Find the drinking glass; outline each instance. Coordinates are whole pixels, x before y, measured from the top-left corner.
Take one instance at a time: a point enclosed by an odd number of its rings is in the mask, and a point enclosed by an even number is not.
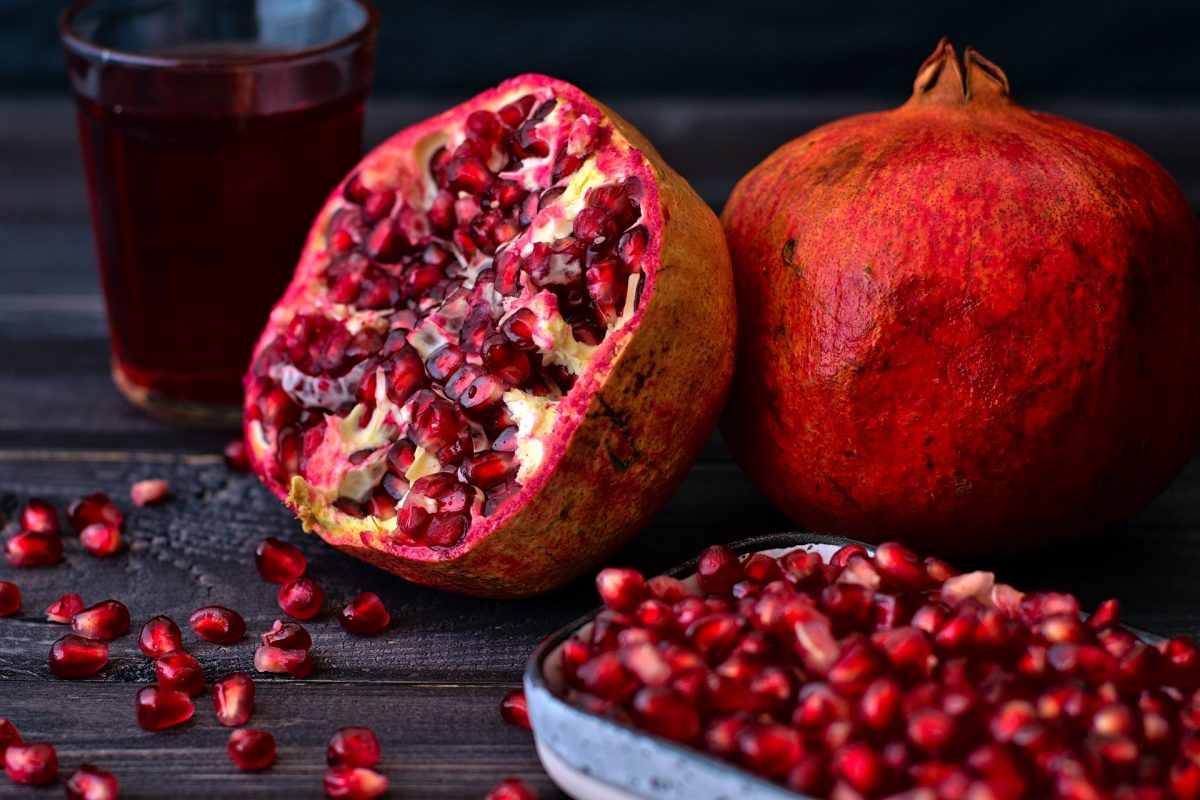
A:
[[[240,418],[241,378],[270,308],[286,286],[309,227],[327,195],[361,155],[363,106],[372,76],[377,14],[366,0],[78,0],[61,13],[58,26],[77,107],[77,119],[110,336],[113,380],[124,396],[153,417],[209,427],[234,426]]]

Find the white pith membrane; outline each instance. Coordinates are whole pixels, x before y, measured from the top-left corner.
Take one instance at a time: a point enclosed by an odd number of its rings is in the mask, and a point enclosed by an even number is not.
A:
[[[261,347],[251,373],[259,396],[248,417],[248,441],[278,485],[327,506],[332,523],[369,518],[397,544],[447,548],[462,540],[473,519],[491,515],[538,471],[561,405],[603,341],[632,318],[641,296],[643,254],[658,246],[642,223],[642,183],[628,174],[646,163],[592,108],[543,88],[499,96],[480,111],[420,140],[412,150],[419,172],[373,154],[345,185],[341,199],[326,210],[324,235],[310,241],[317,268],[293,303],[291,295],[271,314],[275,338]]]

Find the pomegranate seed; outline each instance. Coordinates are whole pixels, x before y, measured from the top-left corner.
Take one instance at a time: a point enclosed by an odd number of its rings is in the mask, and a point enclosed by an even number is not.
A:
[[[517,778],[506,778],[501,781],[485,796],[484,800],[538,800],[539,796],[537,792],[523,781]]]
[[[130,633],[130,619],[128,610],[121,602],[113,600],[105,600],[75,614],[71,621],[72,629],[76,634],[89,639],[108,641]]]
[[[884,542],[875,549],[874,562],[879,571],[894,583],[902,587],[918,588],[925,583],[927,576],[925,564],[916,554],[904,546],[890,542]]]
[[[779,777],[785,775],[804,753],[804,747],[799,734],[790,728],[776,724],[761,724],[748,727],[738,735],[738,746],[741,757],[747,768],[756,773],[770,777]]]
[[[1095,612],[1088,617],[1087,625],[1092,628],[1097,630],[1105,627],[1118,624],[1120,613],[1120,604],[1118,600],[1114,599],[1109,599],[1102,602]]]
[[[219,723],[228,727],[236,727],[246,724],[249,720],[254,707],[255,686],[251,677],[245,673],[235,672],[218,680],[213,686],[211,694],[213,702],[215,715]]]
[[[921,709],[912,714],[908,719],[907,728],[908,739],[917,747],[932,754],[937,754],[951,743],[955,730],[954,720],[950,716],[939,709]]]
[[[735,551],[725,545],[718,545],[707,548],[700,556],[697,565],[697,576],[700,586],[704,591],[716,594],[727,594],[735,583],[742,579],[743,573],[740,561]]]
[[[165,500],[169,493],[169,482],[164,479],[147,479],[133,483],[130,492],[131,500],[137,508],[159,503]]]
[[[342,609],[339,615],[339,621],[343,628],[349,632],[354,634],[367,636],[374,635],[384,630],[390,622],[390,616],[378,595],[372,592],[364,592],[359,595],[349,604]]]
[[[227,745],[227,755],[241,769],[247,771],[259,771],[267,768],[275,761],[276,747],[274,737],[268,732],[250,729],[241,729],[231,732]]]
[[[182,634],[180,628],[167,616],[157,616],[147,621],[142,630],[139,641],[139,645],[143,653],[151,659],[157,659],[169,652],[182,649]]]
[[[274,646],[264,645],[255,650],[254,665],[256,670],[265,673],[285,673],[297,678],[305,678],[311,671],[312,666],[311,657],[308,650],[284,650]]]
[[[74,501],[68,508],[67,513],[68,520],[75,532],[82,532],[87,526],[99,523],[119,527],[123,520],[123,514],[111,499],[105,493],[97,492]]]
[[[329,742],[327,750],[327,764],[332,767],[373,767],[381,760],[381,749],[379,741],[371,729],[360,726],[348,726],[335,731]]]
[[[205,679],[199,664],[194,657],[184,651],[171,651],[156,659],[155,664],[156,679],[161,688],[179,691],[191,696],[196,696],[203,692]]]
[[[305,628],[296,622],[284,622],[280,620],[275,620],[272,629],[262,635],[261,640],[264,645],[270,645],[285,650],[309,650],[312,646],[311,637]]]
[[[12,744],[5,750],[5,768],[9,777],[14,783],[30,785],[46,785],[53,782],[57,776],[58,761],[55,749],[50,743],[35,743],[31,744]]]
[[[278,601],[280,608],[288,615],[301,620],[308,620],[320,612],[323,602],[323,592],[318,584],[307,578],[300,578],[287,583],[279,590]]]
[[[21,593],[19,588],[16,584],[6,581],[0,581],[0,617],[14,615],[20,610],[21,604]]]
[[[645,687],[638,691],[632,701],[633,713],[640,727],[655,735],[681,742],[688,743],[696,739],[700,732],[700,718],[693,704],[672,690],[660,687]]]
[[[531,729],[524,690],[516,689],[505,695],[500,704],[500,711],[502,719],[508,724],[529,729]]]
[[[306,569],[306,559],[300,549],[289,543],[274,537],[265,537],[258,545],[255,552],[255,562],[261,576],[271,582],[285,584],[302,576]]]
[[[116,800],[119,792],[119,785],[116,777],[111,773],[90,764],[82,764],[70,774],[65,784],[66,797],[70,800]]]
[[[363,767],[339,766],[327,769],[324,774],[323,783],[326,796],[335,800],[373,800],[386,792],[388,785],[387,778],[371,769]]]
[[[151,686],[147,686],[138,690],[136,698],[136,715],[139,725],[147,730],[156,731],[184,723],[191,718],[194,712],[194,706],[189,696],[181,691]]]
[[[605,605],[613,610],[628,613],[632,613],[647,595],[646,581],[640,573],[633,569],[616,568],[607,568],[600,571],[596,578],[596,586]]]
[[[80,595],[74,593],[64,595],[47,608],[46,613],[47,621],[56,623],[69,624],[77,613],[83,610],[84,605]]]
[[[223,457],[227,466],[231,469],[242,472],[249,472],[251,469],[248,453],[243,439],[236,439],[230,441],[225,447],[223,451]]]
[[[840,748],[832,755],[831,762],[832,770],[837,777],[844,781],[855,791],[871,796],[878,794],[887,782],[886,767],[879,755],[865,744],[855,743]]]
[[[49,566],[61,562],[63,554],[63,544],[60,536],[26,532],[19,532],[8,539],[5,544],[5,558],[10,565],[17,567],[26,567]]]
[[[121,548],[121,535],[118,527],[105,523],[95,523],[85,527],[79,534],[80,541],[85,550],[95,557],[102,558],[115,554]]]
[[[829,564],[840,569],[844,569],[848,564],[850,559],[856,556],[864,558],[870,556],[866,548],[858,544],[848,544],[843,546],[830,557]]]
[[[22,740],[19,733],[10,720],[0,717],[0,758],[2,758],[4,753],[10,745],[20,744]]]
[[[58,534],[60,530],[60,524],[57,510],[48,501],[38,498],[30,498],[22,508],[19,524],[22,531],[45,534]]]
[[[48,662],[51,672],[60,677],[69,678],[80,678],[89,677],[99,672],[108,663],[109,649],[106,642],[87,639],[74,634],[68,634],[55,641],[50,651]]]
[[[220,606],[208,606],[197,609],[189,617],[188,624],[200,638],[213,643],[225,645],[239,640],[246,634],[246,625],[243,619],[236,611]]]

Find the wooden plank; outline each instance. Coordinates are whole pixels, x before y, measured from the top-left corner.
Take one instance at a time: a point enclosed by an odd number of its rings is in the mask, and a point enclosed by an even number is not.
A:
[[[496,707],[505,690],[500,687],[460,687],[384,684],[257,681],[255,711],[248,727],[271,731],[277,740],[277,762],[263,773],[242,773],[228,759],[224,748],[230,730],[216,723],[208,696],[198,696],[194,719],[175,728],[152,734],[134,724],[135,684],[117,684],[94,681],[46,682],[0,680],[0,713],[12,720],[27,741],[50,741],[56,746],[63,780],[78,763],[94,763],[116,774],[121,785],[121,798],[246,798],[263,797],[320,798],[327,740],[338,727],[353,724],[370,726],[380,738],[383,756],[379,769],[390,778],[388,797],[428,800],[479,800],[503,777],[518,776],[537,788],[545,800],[566,797],[555,790],[538,763],[529,732],[502,723]],[[0,779],[0,798],[34,797],[30,789]],[[223,674],[205,667],[210,679]]]

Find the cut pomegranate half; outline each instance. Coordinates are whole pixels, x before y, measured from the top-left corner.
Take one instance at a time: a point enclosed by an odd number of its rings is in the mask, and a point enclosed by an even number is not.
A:
[[[394,136],[366,157],[335,192],[316,220],[292,283],[273,311],[246,377],[245,437],[255,471],[298,515],[306,528],[345,551],[417,582],[484,596],[524,596],[547,590],[586,570],[635,534],[666,501],[710,432],[730,382],[736,322],[727,252],[715,216],[630,125],[569,83],[528,74]]]

